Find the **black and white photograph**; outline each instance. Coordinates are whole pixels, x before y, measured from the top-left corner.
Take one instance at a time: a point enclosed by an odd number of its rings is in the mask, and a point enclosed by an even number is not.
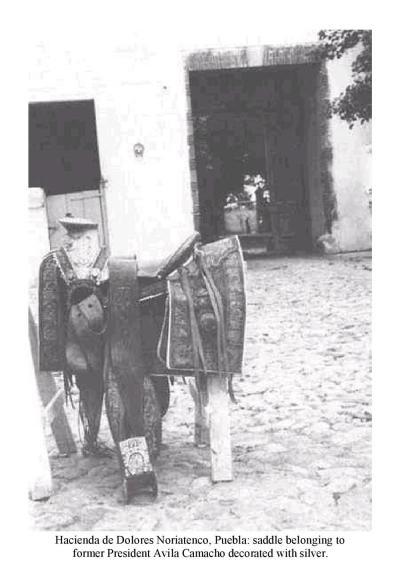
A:
[[[254,40],[228,34],[226,22],[217,38],[200,40],[191,21],[192,40],[164,43],[148,34],[110,43],[92,34],[86,44],[51,44],[38,40],[29,53],[28,130],[29,171],[28,204],[30,390],[29,471],[29,512],[32,530],[43,532],[173,532],[316,532],[359,532],[372,530],[372,384],[371,361],[372,209],[372,29],[298,26],[293,32],[267,26]]]

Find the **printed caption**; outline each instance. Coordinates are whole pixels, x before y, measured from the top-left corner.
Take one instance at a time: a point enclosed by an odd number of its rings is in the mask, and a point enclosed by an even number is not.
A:
[[[177,535],[173,536],[160,534],[148,536],[108,534],[100,537],[93,535],[84,537],[55,535],[55,545],[66,547],[74,559],[89,558],[105,558],[109,559],[134,558],[185,558],[189,559],[202,558],[233,558],[237,559],[248,558],[306,558],[311,559],[328,558],[335,548],[342,547],[345,543],[345,537],[314,535],[308,536],[297,534],[250,536],[235,535],[187,536]]]

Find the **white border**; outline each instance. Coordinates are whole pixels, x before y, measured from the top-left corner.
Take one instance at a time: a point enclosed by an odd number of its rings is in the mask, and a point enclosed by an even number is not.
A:
[[[397,289],[396,282],[397,184],[396,111],[396,79],[394,66],[396,51],[396,19],[386,3],[378,3],[379,15],[374,14],[363,1],[335,1],[329,4],[313,2],[284,2],[279,5],[247,1],[232,7],[232,2],[136,2],[102,4],[87,1],[60,3],[38,1],[29,3],[16,2],[3,5],[3,56],[7,62],[3,71],[2,97],[8,101],[2,110],[3,166],[2,198],[3,210],[2,274],[7,283],[2,301],[3,360],[2,395],[3,430],[2,489],[1,502],[5,510],[2,516],[3,559],[2,572],[5,583],[38,581],[41,585],[81,583],[100,584],[128,583],[138,580],[165,584],[216,582],[241,583],[249,580],[282,584],[371,584],[377,580],[389,583],[393,580],[395,559],[396,465],[397,389],[395,367],[397,360],[396,323]],[[26,106],[27,94],[23,74],[34,43],[52,41],[61,46],[75,47],[77,51],[99,42],[107,46],[136,37],[148,44],[172,44],[187,49],[217,45],[264,44],[263,29],[268,25],[283,32],[287,41],[293,36],[295,42],[302,30],[326,28],[373,28],[376,47],[375,70],[376,74],[375,107],[374,223],[375,263],[374,301],[377,311],[374,327],[374,395],[376,427],[375,436],[375,508],[374,529],[367,533],[343,534],[350,543],[328,562],[269,564],[263,561],[214,562],[166,560],[161,564],[132,563],[130,559],[119,563],[69,563],[62,549],[52,546],[52,534],[28,531],[24,450],[29,439],[29,413],[23,413],[23,395],[28,379],[27,373],[21,367],[21,349],[28,360],[26,274],[24,228],[27,176]],[[7,406],[9,398],[14,399],[14,407]]]

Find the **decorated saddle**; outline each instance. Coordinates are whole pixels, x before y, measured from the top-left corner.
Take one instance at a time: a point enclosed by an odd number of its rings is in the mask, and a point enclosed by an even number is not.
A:
[[[83,272],[76,269],[77,264],[65,248],[54,249],[42,260],[39,278],[39,361],[41,370],[63,371],[68,388],[74,377],[80,392],[80,416],[83,423],[86,444],[91,452],[95,450],[104,394],[111,431],[119,451],[119,457],[127,486],[127,496],[142,485],[149,486],[156,493],[156,480],[152,469],[151,458],[157,452],[160,418],[167,411],[169,400],[169,377],[173,375],[195,376],[199,390],[205,390],[206,375],[217,373],[231,377],[242,369],[245,322],[245,289],[242,251],[237,237],[226,238],[203,246],[199,245],[199,236],[196,232],[165,262],[150,267],[141,265],[134,257],[109,257],[103,247],[92,262],[86,263]]]
[[[167,377],[160,377],[155,387],[148,379],[144,380],[145,370],[142,358],[140,326],[139,291],[136,258],[107,257],[105,249],[101,249],[94,261],[83,267],[74,262],[66,249],[60,247],[47,255],[41,263],[39,279],[39,360],[41,370],[63,371],[67,394],[74,381],[79,390],[79,414],[84,430],[83,454],[90,455],[98,454],[98,437],[104,393],[110,429],[117,447],[124,476],[127,501],[136,490],[148,488],[156,495],[157,486],[151,460],[158,452],[160,441],[159,429],[162,414],[167,410],[169,389]],[[162,401],[158,400],[157,393],[161,396]]]
[[[61,249],[54,250],[44,258],[40,270],[39,312],[40,366],[42,370],[61,371],[67,363],[74,374],[98,367],[99,339],[104,339],[108,317],[116,307],[123,308],[125,304],[121,296],[127,285],[122,286],[117,296],[110,297],[109,265],[116,266],[115,262],[130,266],[131,273],[126,279],[139,301],[139,307],[130,321],[139,321],[138,335],[143,369],[149,374],[158,375],[173,374],[192,375],[198,370],[207,373],[235,374],[242,371],[246,307],[243,259],[239,239],[235,236],[201,246],[194,237],[164,264],[151,273],[134,259],[107,259],[105,251],[101,250],[87,279],[78,279],[65,251]],[[127,322],[122,317],[117,329],[121,329]],[[119,273],[117,269],[112,271],[111,281]],[[127,328],[122,336],[125,340],[129,332]]]

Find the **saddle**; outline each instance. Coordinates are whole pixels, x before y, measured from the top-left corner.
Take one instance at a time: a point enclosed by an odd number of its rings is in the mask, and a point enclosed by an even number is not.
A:
[[[156,495],[157,485],[151,461],[152,452],[147,449],[155,444],[150,440],[155,420],[147,424],[145,414],[145,385],[150,377],[161,416],[167,411],[169,396],[168,375],[195,376],[198,390],[206,392],[206,374],[215,373],[228,376],[241,372],[245,321],[245,293],[242,251],[237,236],[200,246],[198,233],[194,233],[163,263],[140,266],[135,257],[107,257],[105,249],[101,250],[86,279],[78,278],[66,251],[62,248],[52,251],[41,262],[39,280],[39,362],[41,370],[64,371],[66,381],[74,374],[80,391],[81,418],[88,443],[95,447],[99,428],[104,390],[110,427],[117,446],[123,469],[127,499],[137,490],[150,488]]]
[[[199,234],[194,232],[166,261],[157,264],[141,265],[132,258],[140,311],[135,314],[141,345],[139,360],[144,371],[152,376],[179,375],[194,375],[199,372],[231,374],[240,373],[242,368],[246,305],[242,251],[237,235],[202,246],[198,246]],[[40,366],[42,370],[59,371],[65,369],[65,362],[72,366],[72,371],[77,372],[98,367],[98,357],[104,349],[100,344],[109,312],[108,305],[121,307],[116,298],[109,302],[109,280],[101,283],[94,277],[83,282],[74,278],[73,270],[63,249],[59,249],[44,257],[40,269],[39,314]],[[102,251],[92,271],[98,277],[98,269],[102,269],[105,263]],[[108,267],[114,262],[111,257],[108,261]],[[79,342],[84,342],[84,353]],[[120,327],[127,322],[121,320]],[[125,330],[125,338],[130,333]]]

